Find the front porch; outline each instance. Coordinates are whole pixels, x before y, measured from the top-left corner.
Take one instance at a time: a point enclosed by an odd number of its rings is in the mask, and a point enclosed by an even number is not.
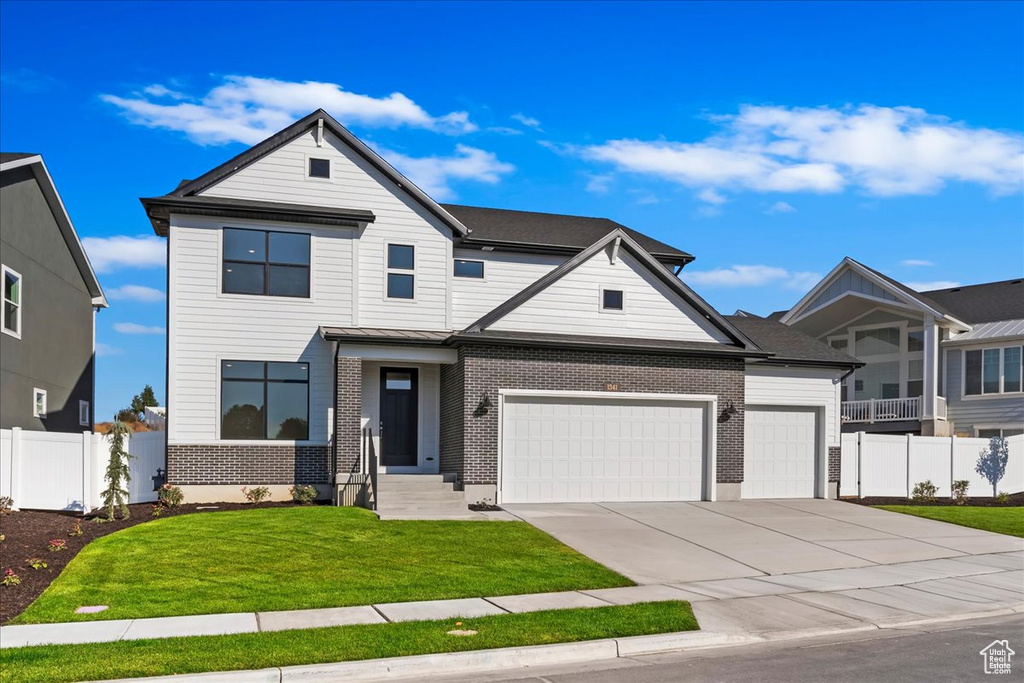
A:
[[[843,430],[847,432],[866,431],[912,431],[929,432],[928,435],[945,436],[949,433],[947,418],[947,406],[945,397],[935,396],[935,408],[933,417],[925,417],[923,411],[923,396],[905,398],[869,399],[842,402],[841,415]],[[869,425],[878,426],[872,430]]]

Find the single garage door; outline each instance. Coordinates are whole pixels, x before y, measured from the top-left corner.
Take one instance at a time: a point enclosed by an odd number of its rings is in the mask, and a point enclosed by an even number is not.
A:
[[[817,408],[760,406],[747,406],[745,412],[744,478],[741,494],[743,498],[810,498],[815,496],[818,413]]]
[[[707,403],[649,399],[516,396],[505,396],[503,409],[500,501],[505,503],[633,501],[681,501],[702,499]]]

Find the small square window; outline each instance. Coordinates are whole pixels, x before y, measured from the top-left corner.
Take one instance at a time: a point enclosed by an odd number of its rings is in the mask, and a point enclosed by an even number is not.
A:
[[[35,388],[33,392],[33,416],[41,419],[45,419],[47,415],[47,392],[41,389]]]
[[[392,269],[413,270],[415,259],[413,246],[392,244],[388,245],[387,264],[387,268]]]
[[[310,158],[309,161],[309,177],[316,178],[321,178],[330,179],[330,160],[326,159]]]
[[[80,426],[91,426],[90,411],[90,403],[87,401],[83,401],[79,400],[79,422]]]
[[[624,296],[622,290],[604,289],[602,297],[602,308],[605,310],[623,310]]]
[[[454,262],[454,277],[483,279],[484,275],[484,263],[479,261],[456,259]]]
[[[405,274],[389,273],[387,276],[387,298],[410,299],[414,299],[414,276]]]

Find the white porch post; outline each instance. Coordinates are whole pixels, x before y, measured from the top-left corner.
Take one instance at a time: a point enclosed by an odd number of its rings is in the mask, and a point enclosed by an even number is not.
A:
[[[923,362],[923,382],[922,419],[935,419],[938,390],[939,335],[939,329],[932,316],[925,316],[923,327],[924,339]]]

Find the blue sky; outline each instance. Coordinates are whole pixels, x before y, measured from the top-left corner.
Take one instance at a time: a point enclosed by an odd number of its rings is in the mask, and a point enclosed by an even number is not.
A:
[[[495,207],[607,216],[697,255],[684,273],[695,288],[724,313],[743,308],[762,314],[788,306],[847,254],[908,283],[972,283],[1018,277],[1024,272],[1024,57],[1024,4],[1018,3],[425,3],[40,3],[4,1],[0,8],[0,148],[43,153],[112,303],[98,315],[98,417],[110,415],[148,382],[164,396],[164,277],[160,249],[137,198],[167,193],[183,178],[193,178],[322,104],[438,199]]]

